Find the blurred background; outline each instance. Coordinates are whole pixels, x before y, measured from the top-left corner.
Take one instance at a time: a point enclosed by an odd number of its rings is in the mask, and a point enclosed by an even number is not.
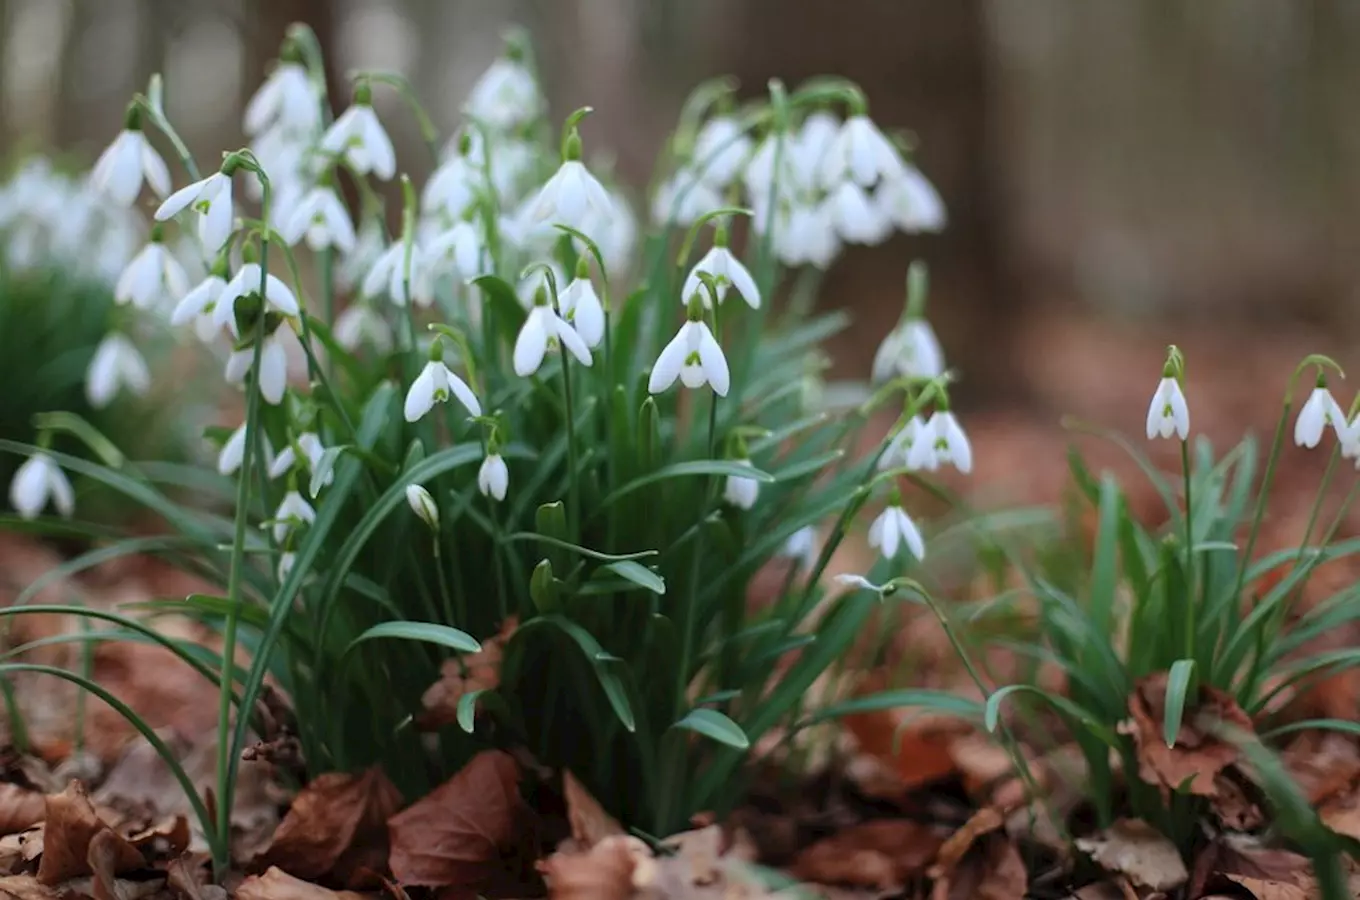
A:
[[[1360,3],[1343,0],[1198,0],[1194,3],[1133,3],[1121,0],[859,0],[839,3],[779,0],[0,0],[0,147],[73,153],[86,166],[119,128],[125,103],[158,70],[167,77],[167,111],[201,159],[240,145],[241,106],[262,78],[289,21],[304,20],[316,30],[328,55],[333,96],[346,96],[345,71],[355,67],[392,69],[409,76],[439,124],[453,124],[470,84],[500,50],[499,32],[510,22],[530,28],[556,116],[589,103],[588,146],[614,148],[620,173],[639,190],[689,88],[704,78],[731,72],[753,96],[775,75],[790,83],[828,72],[860,82],[880,125],[914,130],[918,164],[944,195],[951,223],[943,235],[896,236],[883,246],[844,253],[828,278],[824,303],[853,310],[857,324],[832,348],[846,376],[865,375],[874,346],[899,313],[907,262],[925,258],[932,271],[931,315],[954,364],[976,429],[1051,430],[1064,412],[1138,432],[1169,341],[1186,348],[1196,428],[1224,440],[1273,427],[1282,386],[1301,355],[1317,350],[1353,362],[1354,313],[1360,297]],[[425,165],[414,123],[388,90],[376,98],[403,160]]]

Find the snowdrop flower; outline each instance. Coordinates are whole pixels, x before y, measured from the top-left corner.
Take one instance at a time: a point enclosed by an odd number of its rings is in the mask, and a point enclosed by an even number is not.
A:
[[[943,374],[945,367],[943,350],[932,328],[925,319],[908,315],[885,338],[876,352],[873,362],[871,376],[874,383],[883,383],[895,377],[922,378],[935,378]]]
[[[273,406],[281,403],[287,384],[287,354],[276,332],[264,338],[261,349],[260,368],[257,380],[262,397]],[[227,361],[224,376],[228,383],[240,386],[244,384],[254,359],[254,347],[247,347],[232,352]]]
[[[810,186],[816,183],[819,169],[829,150],[841,131],[841,124],[837,117],[823,109],[810,114],[802,123],[791,147],[790,159],[799,174],[798,183],[804,186]]]
[[[770,132],[761,141],[747,163],[742,173],[743,181],[751,197],[761,202],[767,202],[770,190],[774,188],[785,194],[806,184],[798,165],[796,137],[786,132]],[[778,170],[776,173],[776,159],[778,155]]]
[[[201,282],[186,293],[175,307],[170,316],[170,325],[178,327],[194,323],[197,336],[206,343],[211,340],[219,330],[213,319],[212,313],[227,284],[226,277],[225,260],[221,260]]]
[[[915,470],[936,471],[941,464],[952,463],[959,472],[966,474],[970,472],[972,467],[971,445],[952,412],[945,409],[933,413],[916,435],[906,459],[906,467]]]
[[[1169,438],[1174,434],[1181,440],[1187,440],[1190,424],[1188,407],[1178,379],[1168,373],[1161,380],[1150,402],[1146,422],[1146,435],[1148,439],[1160,438]]]
[[[518,125],[531,121],[540,113],[543,104],[535,78],[513,49],[505,56],[498,58],[475,82],[463,107],[465,114],[498,130],[509,130]]]
[[[761,294],[751,274],[727,247],[727,237],[725,228],[719,228],[713,245],[709,250],[690,271],[682,288],[682,296],[688,298],[698,294],[707,307],[711,307],[710,297],[700,278],[700,273],[706,273],[715,280],[717,297],[720,303],[725,297],[729,286],[735,287],[738,293],[752,309],[759,309],[761,302]]]
[[[396,163],[393,145],[371,105],[371,90],[367,83],[361,81],[355,90],[353,104],[340,115],[322,137],[321,150],[330,155],[342,154],[350,167],[359,175],[372,174],[381,180],[390,180],[396,174]]]
[[[408,390],[404,405],[404,415],[407,422],[416,422],[432,409],[435,403],[446,401],[450,395],[454,396],[472,416],[481,416],[482,410],[479,402],[467,383],[442,362],[442,344],[436,342],[430,351],[436,356],[430,359]]]
[[[733,475],[729,475],[726,480],[724,490],[724,500],[731,505],[743,510],[750,510],[755,504],[758,498],[759,490],[759,482],[752,478]],[[753,463],[748,459],[733,460],[736,464],[750,467]]]
[[[314,474],[323,461],[326,449],[322,444],[320,439],[314,432],[304,432],[296,437],[293,442],[283,448],[267,467],[268,476],[273,480],[293,469],[298,463],[296,448],[301,450],[309,472]],[[334,482],[334,471],[332,467],[322,478],[322,485],[327,486]]]
[[[537,302],[540,292],[551,292],[547,272],[552,271],[552,285],[562,285],[566,280],[565,274],[560,266],[555,262],[549,261],[546,266],[538,265],[517,283],[516,290],[517,296],[523,306],[527,309],[531,309]]]
[[[524,378],[538,371],[549,349],[556,349],[559,345],[566,348],[582,365],[588,367],[592,365],[592,356],[586,342],[573,326],[560,316],[549,303],[546,292],[540,291],[517,337],[513,351],[513,365],[515,373]]]
[[[651,209],[652,220],[655,224],[685,226],[691,225],[706,213],[724,206],[722,194],[710,184],[699,179],[693,172],[681,170],[660,185],[653,197]]]
[[[308,247],[317,253],[328,247],[350,254],[356,250],[356,233],[347,211],[333,189],[328,186],[317,186],[308,191],[292,208],[280,229],[281,236],[290,246],[294,246],[305,237]]]
[[[408,505],[417,516],[433,531],[438,532],[439,528],[439,514],[437,505],[429,491],[417,483],[406,486],[405,493]]]
[[[868,540],[871,547],[879,549],[883,557],[890,560],[896,557],[900,548],[904,545],[917,560],[924,560],[925,548],[921,533],[913,521],[901,506],[900,500],[886,507],[870,526]]]
[[[100,155],[91,173],[90,182],[95,191],[124,207],[132,206],[141,192],[144,179],[158,196],[164,198],[170,193],[171,181],[168,169],[164,161],[150,145],[141,129],[140,112],[134,105],[128,108],[124,129]]]
[[[839,237],[851,244],[873,245],[881,242],[890,234],[891,226],[863,188],[851,181],[845,181],[836,186],[823,202],[825,212]]]
[[[733,181],[751,153],[753,144],[736,119],[729,116],[717,116],[707,121],[701,128],[696,138],[693,153],[694,163],[702,168],[701,178],[720,189]]]
[[[1360,414],[1347,422],[1343,421],[1337,428],[1338,435],[1341,446],[1341,454],[1343,458],[1356,459],[1356,466],[1360,469]]]
[[[165,221],[192,207],[199,214],[198,234],[204,249],[215,254],[229,239],[233,225],[232,175],[224,169],[177,191],[164,201],[154,214],[156,221]]]
[[[904,164],[898,152],[867,115],[860,113],[848,117],[827,147],[818,164],[818,181],[828,192],[846,181],[865,189],[873,187],[880,179],[894,179],[902,176]]]
[[[86,373],[86,395],[92,407],[99,409],[106,407],[123,387],[139,397],[143,395],[150,389],[151,377],[146,362],[133,344],[122,334],[115,332],[106,336],[97,347]]]
[[[810,570],[814,568],[820,554],[818,533],[814,527],[810,525],[799,529],[789,536],[780,550],[781,555],[794,560],[803,570]]]
[[[282,51],[280,61],[249,101],[244,112],[243,128],[246,134],[253,137],[273,128],[289,134],[309,133],[320,125],[320,99],[300,58],[296,47],[286,45]]]
[[[443,162],[428,179],[421,195],[421,208],[428,211],[441,210],[456,218],[462,218],[477,198],[477,192],[482,183],[483,174],[472,162],[467,155],[459,154]]]
[[[839,586],[853,590],[865,590],[882,593],[884,587],[874,583],[862,575],[851,573],[841,573],[833,576],[833,581]]]
[[[529,209],[529,222],[543,224],[564,224],[589,235],[591,226],[608,220],[612,213],[613,208],[609,195],[602,185],[576,157],[570,156],[572,139],[568,139],[568,155],[557,171],[541,188]],[[579,155],[579,140],[576,149]]]
[[[1325,428],[1331,426],[1337,433],[1339,438],[1344,440],[1348,427],[1346,417],[1326,386],[1325,379],[1320,376],[1316,386],[1300,411],[1295,423],[1294,440],[1296,445],[1310,449],[1318,446]]]
[[[150,241],[128,264],[119,277],[114,289],[114,301],[120,305],[131,303],[135,308],[147,310],[177,300],[187,292],[188,280],[184,268],[164,244],[162,232],[159,225],[152,229]]]
[[[284,282],[271,273],[265,275],[257,262],[245,262],[233,278],[225,285],[214,306],[213,321],[217,328],[228,327],[233,335],[239,337],[236,321],[235,308],[237,301],[253,294],[258,295],[262,276],[264,274],[265,304],[285,316],[294,317],[299,315],[300,308],[296,297]]]
[[[459,221],[449,228],[438,233],[429,239],[426,255],[432,271],[442,271],[450,269],[460,280],[467,280],[475,277],[485,269],[485,249],[482,238],[475,226],[470,221]]]
[[[905,233],[938,232],[944,228],[947,220],[946,210],[938,192],[919,170],[911,166],[905,166],[901,176],[890,178],[881,183],[874,196],[874,202],[881,216]]]
[[[276,543],[282,543],[291,531],[305,525],[309,525],[315,522],[315,511],[311,504],[295,490],[290,490],[280,503],[274,515],[273,534]]]
[[[723,350],[702,318],[703,303],[697,297],[690,300],[688,317],[675,336],[660,353],[651,371],[648,387],[650,393],[657,394],[667,390],[678,378],[686,388],[696,389],[708,383],[719,397],[726,396],[730,387],[730,372]]]
[[[919,415],[913,415],[893,436],[879,461],[878,468],[882,470],[907,466],[907,461],[915,443],[923,431],[925,424]]]
[[[598,347],[603,340],[605,328],[605,312],[601,301],[594,288],[583,257],[576,276],[559,295],[559,304],[562,310],[562,316],[577,332],[589,348]]]
[[[504,500],[507,493],[509,476],[508,467],[502,456],[496,453],[492,453],[485,457],[478,472],[478,488],[481,493],[498,501]]]
[[[229,437],[220,450],[217,462],[217,469],[221,475],[228,476],[240,469],[244,459],[246,431],[246,425],[244,421]],[[272,467],[271,450],[266,436],[264,442],[264,449],[266,468]]]
[[[74,493],[70,482],[55,461],[46,453],[39,451],[30,456],[16,471],[9,490],[10,503],[23,519],[35,519],[51,501],[61,516],[69,518],[74,513]]]
[[[789,210],[787,222],[781,232],[776,230],[776,249],[785,265],[810,264],[822,270],[828,269],[840,250],[840,239],[837,233],[835,221],[824,204],[813,206],[796,204]]]
[[[370,307],[357,303],[348,307],[337,316],[334,328],[334,336],[337,343],[346,350],[354,353],[365,342],[371,345],[380,355],[389,352],[393,345],[393,334],[390,326],[382,316]]]
[[[277,568],[277,577],[280,582],[285,581],[296,565],[297,554],[291,551],[287,551],[281,554]]]
[[[385,292],[393,304],[406,307],[408,291],[412,302],[421,307],[428,307],[434,301],[434,282],[428,271],[424,254],[417,242],[411,241],[409,276],[406,264],[407,248],[405,241],[399,240],[392,243],[376,260],[361,284],[360,291],[365,298],[375,297]]]

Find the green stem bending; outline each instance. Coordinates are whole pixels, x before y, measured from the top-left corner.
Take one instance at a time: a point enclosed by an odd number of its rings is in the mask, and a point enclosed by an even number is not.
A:
[[[1184,524],[1185,556],[1185,580],[1189,593],[1185,607],[1185,659],[1195,660],[1196,639],[1196,590],[1194,556],[1192,485],[1192,475],[1189,458],[1188,441],[1183,439],[1180,443],[1181,462],[1183,473],[1185,504]],[[1194,696],[1195,692],[1192,688],[1189,695]]]

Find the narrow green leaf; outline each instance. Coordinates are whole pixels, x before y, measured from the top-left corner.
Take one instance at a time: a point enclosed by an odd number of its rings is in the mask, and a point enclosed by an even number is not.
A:
[[[633,480],[614,491],[602,501],[601,506],[607,506],[620,498],[648,485],[664,480],[676,478],[700,476],[736,476],[767,483],[773,482],[775,477],[762,470],[730,460],[693,460],[665,466]]]
[[[949,692],[925,689],[905,689],[901,690],[887,690],[832,704],[818,709],[806,718],[802,724],[810,725],[851,715],[907,708],[919,708],[933,712],[974,720],[982,718],[983,706],[978,702]]]
[[[1066,716],[1074,727],[1078,727],[1110,747],[1117,747],[1118,743],[1113,732],[1099,723],[1091,713],[1064,697],[1046,692],[1035,686],[1024,684],[1013,684],[1001,688],[989,695],[984,710],[984,726],[990,732],[994,732],[999,725],[999,714],[1001,705],[1009,696],[1019,693],[1031,694],[1047,702],[1058,712]]]
[[[334,468],[340,456],[345,452],[350,449],[349,445],[336,445],[325,449],[312,470],[308,491],[310,496],[317,497],[324,486],[327,479],[333,475]]]
[[[457,723],[464,732],[471,734],[475,731],[475,712],[478,698],[487,693],[487,689],[476,689],[463,694],[459,699],[456,710]]]
[[[695,708],[680,720],[673,724],[673,728],[689,730],[737,750],[748,750],[750,745],[746,735],[737,723],[719,711],[708,708]]]
[[[517,532],[504,536],[503,540],[507,542],[522,542],[529,541],[542,543],[574,552],[583,556],[603,562],[616,562],[645,559],[658,555],[658,550],[644,550],[621,554],[611,554],[593,550],[574,543],[537,532]]]
[[[1195,666],[1194,659],[1181,659],[1172,664],[1169,674],[1165,702],[1164,739],[1169,748],[1174,746],[1178,735]]]
[[[397,621],[376,624],[353,639],[345,650],[346,655],[362,642],[378,639],[397,639],[423,642],[445,647],[463,653],[476,653],[482,649],[480,643],[465,632],[450,626],[434,623]]]
[[[629,732],[636,731],[636,721],[624,686],[620,678],[608,668],[606,661],[613,659],[590,633],[574,622],[560,615],[550,614],[535,618],[521,625],[515,632],[511,640],[520,639],[532,631],[544,628],[556,629],[572,640],[580,649],[590,663],[611,707],[620,721]]]
[[[623,560],[606,564],[602,568],[618,575],[638,586],[658,595],[664,595],[666,591],[665,581],[659,574],[633,560]]]

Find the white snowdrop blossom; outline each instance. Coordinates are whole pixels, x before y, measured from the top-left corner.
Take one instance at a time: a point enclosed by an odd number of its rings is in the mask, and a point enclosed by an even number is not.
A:
[[[139,309],[148,310],[161,306],[166,306],[182,297],[188,291],[188,278],[182,265],[163,243],[158,232],[153,230],[151,241],[129,262],[119,277],[114,289],[114,301],[119,304],[130,304]]]
[[[734,475],[728,475],[725,482],[724,491],[724,500],[731,505],[742,510],[749,510],[754,507],[759,495],[759,482],[753,478]],[[748,459],[732,460],[739,465],[750,467],[753,463]]]
[[[359,302],[348,307],[337,316],[334,328],[334,336],[337,343],[347,351],[354,352],[364,343],[368,343],[379,353],[385,353],[391,350],[393,343],[393,334],[390,326],[384,317],[367,305]]]
[[[493,452],[485,457],[479,469],[477,481],[479,492],[498,501],[503,501],[507,495],[509,478],[508,467],[502,456]]]
[[[407,391],[404,406],[404,415],[407,422],[416,422],[432,409],[435,403],[446,401],[450,395],[454,396],[471,416],[481,416],[482,407],[468,384],[439,359],[430,359]]]
[[[249,101],[244,112],[243,125],[246,134],[253,137],[274,129],[286,134],[309,134],[321,124],[320,99],[305,66],[301,62],[284,60],[277,65]]]
[[[507,57],[499,57],[475,82],[464,105],[464,112],[472,118],[483,122],[499,130],[507,130],[533,120],[542,109],[542,98],[532,73],[523,62]]]
[[[235,306],[238,300],[253,294],[258,295],[262,277],[264,278],[266,305],[285,316],[294,317],[299,315],[300,308],[296,297],[283,281],[271,273],[265,275],[257,262],[246,262],[225,286],[214,305],[213,322],[217,328],[228,327],[233,335],[239,337],[235,314]]]
[[[433,531],[437,532],[439,528],[439,513],[437,505],[433,497],[427,489],[417,483],[406,486],[405,494],[408,505],[415,514]]]
[[[305,432],[296,436],[293,442],[283,448],[267,467],[268,476],[273,480],[293,470],[298,464],[297,450],[301,450],[309,473],[314,475],[323,461],[326,449],[322,444],[319,436],[312,432]],[[334,472],[333,468],[322,477],[322,485],[327,486],[334,482]]]
[[[289,211],[279,233],[290,246],[294,246],[305,237],[308,247],[317,253],[328,247],[350,254],[356,250],[356,235],[354,227],[343,204],[332,188],[328,186],[317,186],[308,191]]]
[[[87,369],[85,386],[86,396],[93,408],[100,409],[106,407],[123,388],[137,396],[142,396],[150,389],[151,377],[147,364],[141,354],[129,339],[120,333],[114,332],[106,336],[98,346]]]
[[[866,114],[851,115],[842,125],[823,153],[818,164],[818,181],[829,192],[845,181],[866,189],[873,187],[880,179],[886,180],[902,177],[904,166],[900,154]]]
[[[16,471],[9,489],[10,504],[23,519],[35,519],[50,502],[61,516],[68,518],[74,513],[74,492],[68,478],[49,454],[39,451],[30,456]]]
[[[840,238],[851,244],[873,245],[881,242],[889,236],[892,226],[870,199],[864,188],[852,181],[844,181],[834,188],[823,203],[825,214],[829,219]]]
[[[688,170],[681,170],[659,185],[653,197],[651,211],[652,220],[655,224],[685,226],[691,225],[703,215],[724,205],[720,191]]]
[[[441,163],[429,178],[421,194],[421,208],[427,211],[442,211],[455,218],[462,218],[477,198],[477,193],[483,182],[483,174],[466,155],[456,155]]]
[[[562,317],[576,330],[587,346],[591,348],[597,347],[603,342],[605,327],[605,312],[601,301],[589,277],[577,275],[559,295],[559,304],[562,310]]]
[[[907,454],[906,467],[915,470],[936,471],[942,464],[951,463],[960,472],[966,474],[972,470],[971,446],[956,418],[951,412],[946,410],[934,412],[917,433]]]
[[[800,171],[797,159],[796,136],[785,132],[771,132],[762,139],[743,170],[742,177],[748,193],[754,202],[767,203],[772,187],[784,193],[806,184],[806,180]]]
[[[701,128],[695,140],[693,158],[695,165],[701,168],[700,176],[707,182],[719,188],[725,187],[734,180],[751,155],[753,144],[736,119],[729,116],[717,116],[707,121]]]
[[[1344,422],[1338,425],[1337,430],[1341,446],[1341,454],[1344,458],[1355,459],[1357,468],[1360,468],[1360,414],[1348,422]]]
[[[217,463],[217,471],[224,476],[228,476],[239,470],[244,460],[246,429],[244,421],[228,438],[219,451]],[[262,447],[264,458],[264,465],[267,471],[273,467],[272,449],[266,435],[261,435]]]
[[[907,466],[911,450],[926,425],[919,415],[912,415],[893,436],[879,461],[878,468],[882,470]]]
[[[569,159],[563,162],[557,171],[542,187],[529,208],[529,222],[540,224],[564,224],[590,236],[591,226],[606,222],[614,209],[609,195],[602,185],[579,160]]]
[[[580,333],[544,300],[531,309],[516,339],[513,351],[513,367],[516,374],[522,377],[526,377],[538,371],[549,349],[556,349],[559,345],[566,348],[582,365],[588,367],[592,365],[592,356],[589,348]]]
[[[261,348],[260,368],[257,379],[261,396],[272,405],[277,405],[282,401],[287,385],[287,354],[276,333],[265,337]],[[227,382],[238,386],[243,385],[252,365],[255,351],[253,347],[247,347],[232,352],[227,361],[224,376]]]
[[[706,323],[696,318],[690,318],[681,327],[676,335],[660,353],[652,369],[648,385],[649,393],[656,394],[667,390],[678,378],[685,387],[695,390],[708,383],[719,397],[726,397],[730,387],[730,371],[724,352]]]
[[[561,267],[555,262],[549,262],[546,268],[540,265],[535,267],[519,281],[516,287],[516,293],[521,305],[530,310],[537,302],[540,292],[547,294],[551,293],[547,271],[552,271],[552,284],[561,285],[566,282],[566,276]]]
[[[798,184],[805,187],[812,187],[818,180],[818,174],[822,163],[841,131],[841,122],[832,114],[824,110],[816,110],[802,122],[791,148],[790,157],[799,175]]]
[[[925,548],[922,536],[915,523],[901,506],[895,504],[886,507],[872,523],[869,530],[868,539],[870,547],[878,549],[884,558],[890,560],[896,557],[901,547],[905,546],[917,560],[924,560]]]
[[[342,154],[350,167],[360,175],[372,174],[381,180],[390,180],[396,173],[395,152],[391,141],[366,96],[366,88],[360,88],[353,104],[340,115],[325,133],[321,142],[321,149],[327,154]]]
[[[943,350],[937,337],[928,322],[921,318],[909,317],[904,319],[886,336],[876,352],[872,365],[871,378],[876,384],[888,381],[895,377],[922,378],[935,378],[943,374],[945,367]]]
[[[404,241],[398,240],[389,246],[376,260],[361,284],[360,293],[364,298],[373,298],[385,293],[394,305],[406,307],[408,292],[407,246]],[[410,244],[409,290],[410,300],[418,307],[428,307],[434,302],[434,280],[429,273],[425,255],[417,241]]]
[[[714,245],[691,269],[682,287],[682,297],[685,301],[698,294],[707,308],[711,308],[712,302],[708,291],[702,284],[700,273],[706,273],[715,280],[718,301],[724,300],[729,287],[734,287],[743,300],[753,309],[759,309],[762,295],[749,271],[731,252],[723,239]]]
[[[1326,428],[1330,425],[1337,433],[1339,438],[1344,440],[1347,420],[1343,412],[1325,385],[1320,382],[1312,392],[1300,411],[1295,423],[1294,440],[1296,445],[1310,449],[1317,447]]]
[[[178,327],[193,323],[196,331],[201,340],[210,341],[219,330],[213,319],[212,313],[227,284],[226,279],[217,272],[213,272],[185,294],[175,307],[170,316],[170,325]]]
[[[284,551],[280,556],[277,568],[277,577],[280,582],[284,582],[295,567],[297,558],[297,553],[290,551]]]
[[[799,529],[789,536],[779,552],[782,556],[792,559],[804,570],[810,570],[814,568],[820,554],[819,537],[815,527],[808,525]]]
[[[144,180],[159,197],[165,198],[171,191],[171,178],[165,162],[151,146],[139,126],[128,125],[100,155],[91,173],[90,183],[94,190],[124,207],[132,206],[141,192]]]
[[[232,179],[230,174],[220,171],[178,190],[162,203],[153,216],[158,221],[167,221],[190,207],[199,214],[198,225],[198,234],[204,249],[210,253],[216,253],[229,239],[233,225]]]
[[[486,249],[477,228],[470,221],[458,221],[450,227],[435,234],[429,239],[425,254],[432,272],[452,271],[459,280],[468,280],[475,277],[490,266],[486,261]]]
[[[809,264],[824,270],[828,268],[840,250],[840,239],[837,233],[835,221],[825,203],[812,206],[798,204],[790,208],[785,222],[775,230],[776,249],[782,262],[791,266]]]
[[[1161,438],[1170,438],[1174,433],[1181,441],[1188,438],[1190,423],[1188,406],[1178,380],[1169,375],[1162,378],[1152,397],[1147,414],[1146,425],[1146,435],[1148,439]]]
[[[315,520],[315,511],[311,504],[295,490],[290,490],[279,504],[274,515],[273,534],[276,543],[282,543],[292,531],[305,525],[313,524]]]
[[[936,232],[943,230],[947,222],[947,214],[942,198],[928,179],[915,167],[905,166],[901,176],[890,178],[881,183],[874,196],[874,202],[882,217],[900,230],[907,233]]]

